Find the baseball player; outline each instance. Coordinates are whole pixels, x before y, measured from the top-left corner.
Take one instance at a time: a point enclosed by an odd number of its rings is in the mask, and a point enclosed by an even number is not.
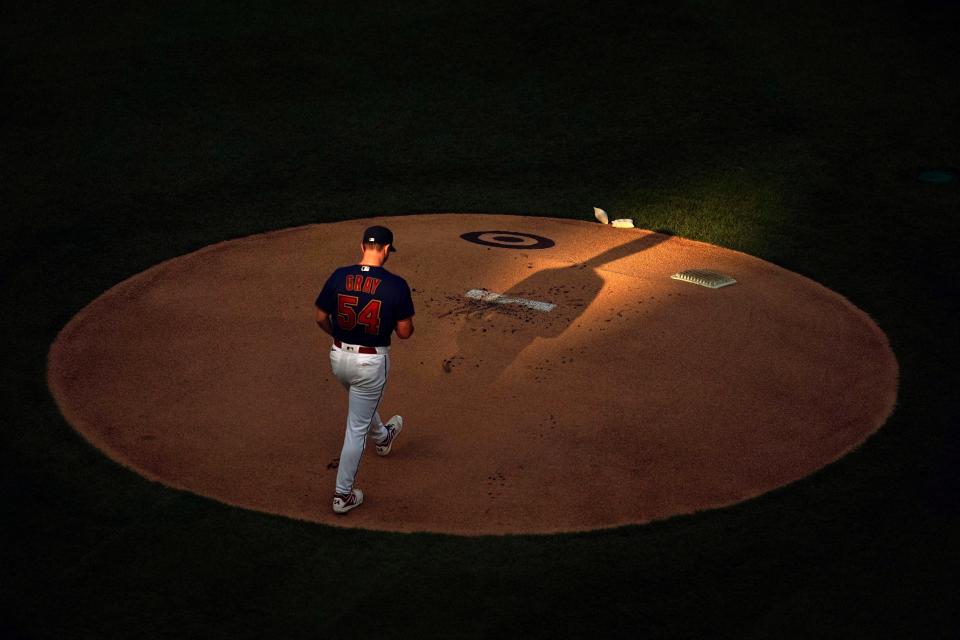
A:
[[[378,456],[388,455],[403,426],[402,416],[393,416],[385,425],[377,411],[390,369],[389,351],[392,332],[402,339],[410,338],[414,331],[413,319],[414,311],[410,288],[404,279],[386,270],[384,266],[392,252],[396,251],[392,232],[384,226],[372,226],[365,231],[361,243],[361,261],[357,264],[336,269],[326,282],[315,302],[317,325],[334,339],[329,358],[333,372],[348,391],[349,405],[344,442],[340,457],[332,508],[335,513],[344,514],[360,505],[365,494],[355,486],[357,473],[368,435],[372,436]]]

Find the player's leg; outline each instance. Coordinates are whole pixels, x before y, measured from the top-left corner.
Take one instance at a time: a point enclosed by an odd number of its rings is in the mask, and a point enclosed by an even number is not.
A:
[[[370,425],[369,433],[375,442],[381,442],[388,436],[388,432],[384,423],[378,411],[375,411]],[[383,354],[385,365],[383,376],[383,386],[385,389],[386,381],[389,377],[390,363],[389,354]]]
[[[341,477],[346,466],[350,465],[351,469],[357,464],[363,451],[364,440],[357,441],[355,437],[352,438],[350,404],[348,404],[348,413],[346,423],[345,435],[339,460],[336,490],[337,494],[345,495],[350,492],[352,485],[344,490],[340,489],[345,482]],[[348,400],[350,395],[351,384],[357,376],[356,356],[335,347],[331,347],[330,354],[330,360],[332,372],[348,393]],[[355,471],[349,471],[348,479],[354,477]]]
[[[385,386],[388,364],[387,355],[357,355],[347,354],[351,362],[349,368],[354,370],[354,376],[350,378],[348,415],[343,446],[339,462],[336,487],[336,494],[348,494],[354,486],[360,462],[371,427]]]
[[[379,412],[375,412],[373,419],[370,426],[370,434],[373,438],[378,440],[385,437],[386,431],[385,425],[382,420]]]

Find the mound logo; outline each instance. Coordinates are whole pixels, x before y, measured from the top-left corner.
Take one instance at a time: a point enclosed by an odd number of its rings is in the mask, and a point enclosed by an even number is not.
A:
[[[546,249],[555,246],[555,242],[549,238],[527,233],[508,231],[476,231],[463,234],[459,237],[471,243],[500,248],[519,249]]]

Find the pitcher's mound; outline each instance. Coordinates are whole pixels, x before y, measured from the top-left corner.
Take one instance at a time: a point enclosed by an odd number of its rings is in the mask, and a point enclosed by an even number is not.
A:
[[[739,252],[650,232],[568,220],[460,214],[382,218],[309,226],[225,242],[156,266],[106,291],[63,328],[49,355],[49,383],[65,416],[84,436],[110,456],[151,479],[240,506],[331,524],[387,530],[488,534],[575,531],[641,522],[738,502],[798,479],[849,452],[883,424],[895,405],[898,366],[884,335],[868,317],[840,296],[801,276]],[[392,227],[399,250],[386,267],[407,279],[414,291],[416,333],[410,341],[393,340],[392,367],[380,413],[404,415],[405,430],[388,458],[366,451],[358,477],[366,502],[347,516],[334,516],[330,507],[347,408],[346,394],[329,370],[329,338],[315,326],[313,300],[332,269],[357,261],[361,232],[373,222]],[[713,289],[670,277],[686,270],[710,271],[734,278],[736,284]]]

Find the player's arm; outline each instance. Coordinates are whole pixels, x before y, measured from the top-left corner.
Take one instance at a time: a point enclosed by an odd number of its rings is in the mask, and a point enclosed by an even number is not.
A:
[[[413,335],[414,331],[413,317],[411,317],[398,321],[395,330],[397,336],[402,339],[407,339]]]
[[[316,322],[321,329],[328,334],[331,335],[333,330],[329,315],[326,311],[317,307],[316,314]]]
[[[410,289],[405,281],[401,281],[403,288],[398,306],[397,315],[406,318],[397,321],[395,332],[399,338],[406,339],[412,336],[414,332],[413,318],[415,313]]]

